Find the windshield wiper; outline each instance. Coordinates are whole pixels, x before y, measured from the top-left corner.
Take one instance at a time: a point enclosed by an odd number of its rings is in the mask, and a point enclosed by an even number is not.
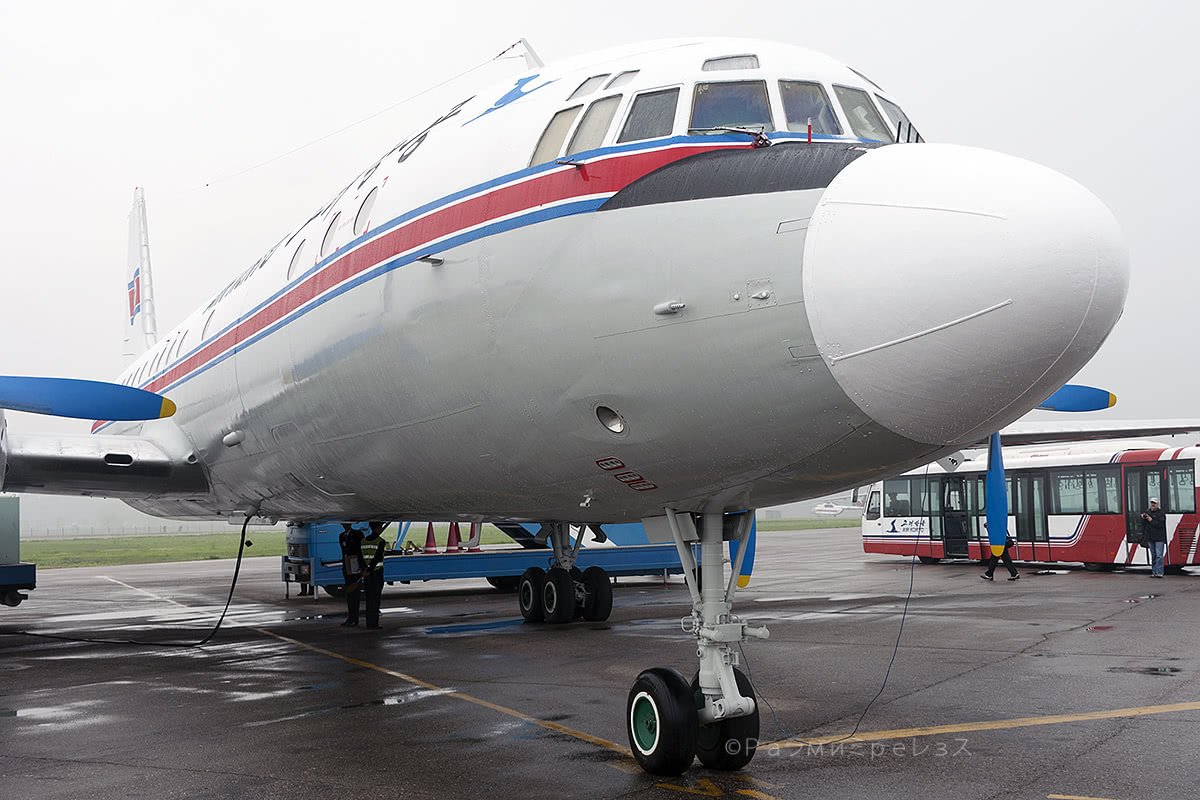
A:
[[[754,137],[753,147],[757,148],[769,146],[773,144],[762,128],[756,128],[736,126],[717,126],[706,128],[693,128],[689,129],[689,133],[716,133],[721,132],[736,133],[748,135]]]

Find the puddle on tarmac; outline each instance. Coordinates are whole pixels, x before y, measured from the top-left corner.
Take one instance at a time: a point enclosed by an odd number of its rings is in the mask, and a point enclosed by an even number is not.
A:
[[[1181,669],[1177,667],[1159,666],[1152,666],[1150,667],[1111,667],[1107,669],[1108,672],[1138,674],[1154,676],[1171,676],[1181,672]]]
[[[426,635],[447,635],[466,634],[517,627],[523,625],[524,619],[519,618],[500,620],[488,622],[459,624],[429,627],[425,629]]]
[[[397,695],[375,699],[359,703],[343,705],[339,707],[344,710],[376,706],[392,706],[401,705],[423,699],[454,693],[458,690],[447,688],[433,690],[427,689],[416,689]]]

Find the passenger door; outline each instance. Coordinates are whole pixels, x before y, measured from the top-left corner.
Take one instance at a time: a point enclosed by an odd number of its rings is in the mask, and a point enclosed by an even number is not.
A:
[[[964,478],[955,476],[946,476],[942,483],[942,529],[944,537],[944,551],[946,557],[966,558],[969,554],[968,543],[968,514],[966,492],[966,484]]]
[[[1143,531],[1141,515],[1148,507],[1149,498],[1154,497],[1162,499],[1161,490],[1161,471],[1159,467],[1151,465],[1147,466],[1125,468],[1125,496],[1126,542],[1132,537],[1140,539]]]
[[[1016,522],[1017,557],[1024,559],[1039,560],[1049,560],[1050,556],[1047,527],[1046,492],[1045,475],[1036,473],[1013,476],[1013,486],[1012,507]]]

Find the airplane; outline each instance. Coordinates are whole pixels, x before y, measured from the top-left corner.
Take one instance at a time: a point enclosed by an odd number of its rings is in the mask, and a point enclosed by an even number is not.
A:
[[[117,497],[143,512],[173,518],[377,521],[439,519],[546,522],[559,545],[569,525],[638,522],[675,542],[684,564],[700,667],[692,682],[672,668],[646,669],[626,695],[625,720],[633,758],[651,774],[678,775],[695,761],[730,771],[750,763],[759,726],[753,686],[737,665],[740,642],[769,635],[733,613],[741,557],[724,569],[722,541],[745,542],[753,509],[841,492],[981,444],[1061,388],[1100,348],[1122,312],[1131,267],[1114,215],[1090,191],[1049,168],[994,151],[925,141],[892,94],[853,68],[799,46],[752,40],[697,38],[633,44],[545,66],[531,50],[517,78],[467,95],[377,159],[167,334],[149,335],[139,281],[144,247],[131,260],[129,326],[151,345],[111,384],[17,378],[0,385],[0,406],[94,419],[90,436],[0,432],[3,490]],[[531,596],[584,591],[569,571],[569,554],[547,573],[521,577]]]

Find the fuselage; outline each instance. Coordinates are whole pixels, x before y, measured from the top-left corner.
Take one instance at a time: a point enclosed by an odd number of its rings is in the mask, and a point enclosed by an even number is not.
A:
[[[1110,215],[1087,191],[1044,168],[995,153],[902,141],[914,139],[894,99],[857,72],[808,50],[762,42],[699,40],[639,45],[538,69],[464,99],[399,144],[166,336],[122,375],[122,382],[165,393],[180,407],[173,420],[97,424],[105,433],[185,436],[210,478],[207,495],[130,501],[142,511],[174,517],[256,514],[289,519],[462,518],[621,521],[657,514],[667,505],[687,511],[752,508],[826,494],[928,461],[1020,416],[1074,374],[1106,337],[1124,302],[1128,263]]]

